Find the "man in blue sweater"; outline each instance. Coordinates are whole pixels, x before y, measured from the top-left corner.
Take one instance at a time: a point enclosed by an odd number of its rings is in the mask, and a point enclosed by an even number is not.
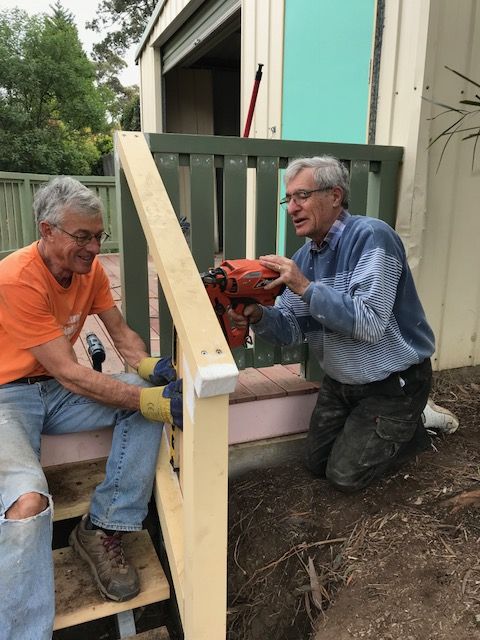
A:
[[[311,238],[291,259],[275,255],[261,256],[262,264],[278,272],[280,277],[269,288],[283,282],[287,287],[274,306],[247,305],[242,316],[230,310],[230,315],[236,326],[244,326],[249,320],[256,334],[276,344],[289,345],[307,340],[325,372],[307,437],[307,466],[315,474],[324,475],[338,489],[347,492],[360,490],[405,459],[430,447],[430,440],[421,418],[431,387],[432,372],[430,359],[435,347],[434,337],[419,299],[401,240],[394,230],[381,220],[348,213],[349,179],[347,169],[334,157],[299,158],[291,162],[285,172],[286,195],[283,201],[298,236]]]

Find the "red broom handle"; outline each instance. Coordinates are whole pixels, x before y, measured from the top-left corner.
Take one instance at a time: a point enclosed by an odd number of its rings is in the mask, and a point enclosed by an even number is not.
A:
[[[246,122],[243,137],[249,138],[250,129],[254,111],[256,103],[257,96],[262,76],[262,70],[263,64],[258,64],[258,68],[256,73],[255,80],[252,92],[250,104]]]

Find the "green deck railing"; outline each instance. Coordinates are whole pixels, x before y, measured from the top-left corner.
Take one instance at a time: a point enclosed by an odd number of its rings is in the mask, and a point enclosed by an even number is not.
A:
[[[44,174],[31,174],[7,172],[0,172],[0,259],[19,248],[32,242],[38,237],[32,212],[32,203],[35,192],[41,185],[50,180],[53,176]],[[97,194],[103,202],[105,211],[105,228],[111,237],[102,247],[103,251],[118,251],[118,220],[116,207],[115,186],[115,178],[98,176],[73,176]]]
[[[342,159],[349,166],[351,177],[350,212],[381,218],[391,225],[395,225],[398,174],[403,152],[402,148],[379,146],[314,142],[266,140],[230,137],[175,134],[146,134],[146,138],[174,209],[178,217],[186,215],[190,223],[190,242],[192,254],[200,272],[212,267],[217,256],[216,228],[223,230],[223,257],[230,259],[245,257],[247,242],[247,182],[251,183],[254,203],[248,221],[253,230],[254,254],[279,253],[289,256],[305,241],[296,237],[292,226],[279,209],[282,171],[294,157],[330,154]],[[148,284],[146,266],[147,247],[141,226],[137,223],[133,201],[122,170],[117,178],[123,242],[122,267],[124,287],[124,312],[128,322],[149,344],[150,326],[148,303]],[[257,338],[252,347],[237,349],[234,355],[239,367],[264,367],[279,363],[302,363],[307,376],[315,378],[316,374],[309,363],[306,343],[292,348],[277,348]],[[163,294],[159,289],[160,351],[163,355],[171,354],[173,346],[173,326]]]

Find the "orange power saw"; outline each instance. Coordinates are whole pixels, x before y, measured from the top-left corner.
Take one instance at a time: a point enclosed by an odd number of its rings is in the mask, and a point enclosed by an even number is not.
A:
[[[227,313],[229,307],[233,308],[237,313],[242,314],[246,305],[256,303],[265,306],[274,306],[275,298],[284,290],[285,285],[281,284],[269,290],[265,290],[266,285],[279,277],[278,273],[262,265],[258,260],[244,259],[226,260],[217,267],[200,274],[205,287],[229,345],[231,349],[248,344],[250,340],[248,326],[243,329],[232,326]]]

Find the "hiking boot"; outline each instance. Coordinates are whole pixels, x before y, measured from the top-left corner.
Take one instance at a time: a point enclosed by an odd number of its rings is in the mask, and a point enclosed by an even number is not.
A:
[[[112,536],[100,529],[90,530],[85,527],[87,515],[81,521],[70,534],[69,543],[82,559],[88,563],[98,586],[103,595],[112,600],[120,602],[129,600],[137,595],[140,590],[138,575],[133,566],[129,565],[124,555],[122,544],[122,532],[115,532]]]
[[[454,433],[457,429],[459,425],[459,420],[454,414],[447,409],[435,404],[431,399],[429,399],[422,414],[422,418],[426,431],[432,431],[435,435],[442,434],[448,435]]]

